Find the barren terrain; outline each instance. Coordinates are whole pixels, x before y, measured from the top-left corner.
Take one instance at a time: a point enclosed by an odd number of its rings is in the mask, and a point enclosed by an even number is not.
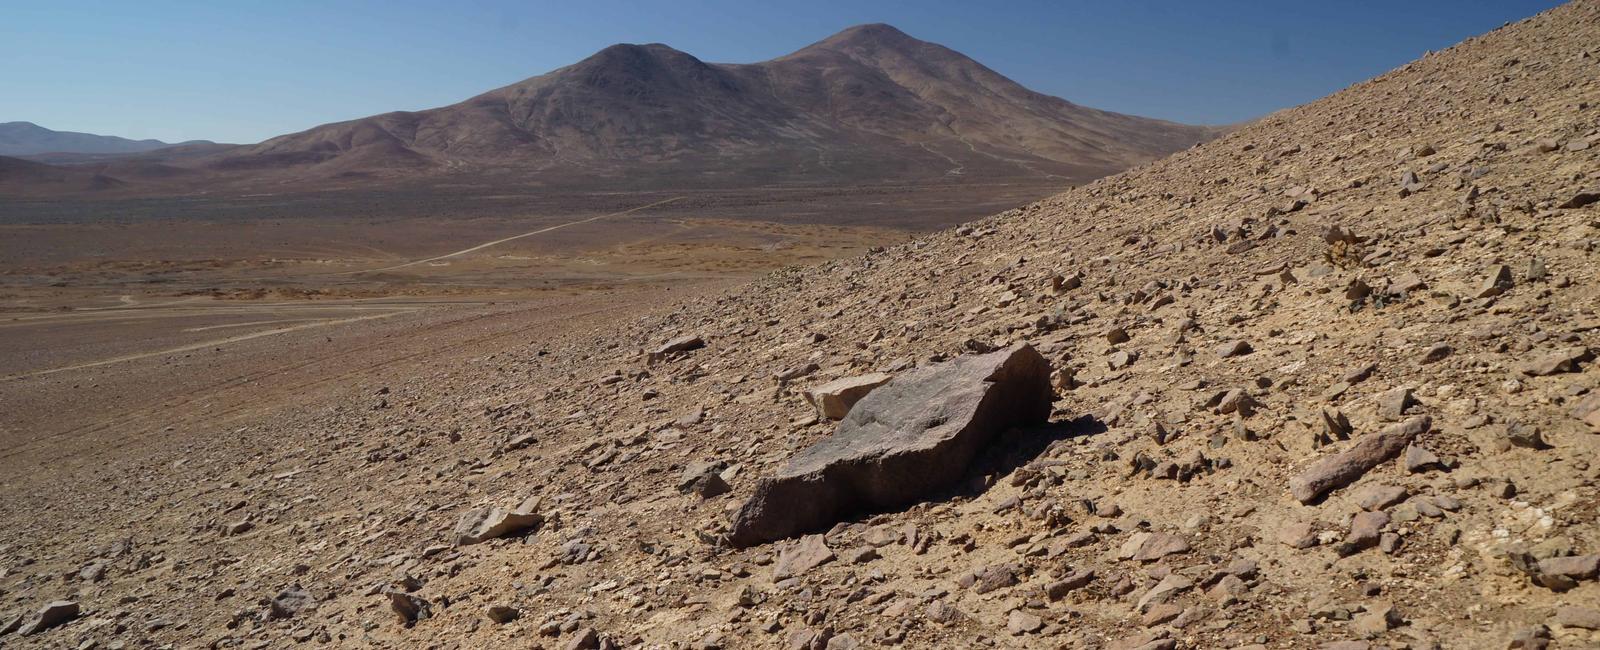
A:
[[[369,321],[345,350],[383,344],[385,326],[438,333],[395,343],[431,354],[283,395],[308,395],[305,404],[229,418],[127,418],[86,435],[43,439],[30,426],[0,464],[0,627],[15,646],[739,648],[991,647],[1165,650],[1211,648],[1595,648],[1600,636],[1600,174],[1600,1],[1580,0],[1436,53],[1318,101],[1275,114],[1199,147],[978,221],[722,288],[709,279],[678,300],[632,298],[614,277],[616,312],[552,303],[441,307]],[[735,526],[800,459],[847,458],[811,481],[818,503],[864,487],[837,483],[878,466],[848,433],[901,420],[961,427],[967,414],[943,406],[1021,380],[1045,420],[994,432],[969,466],[928,465],[938,487],[898,506],[819,510],[810,497],[791,500],[794,512],[833,520],[773,541],[736,535]],[[834,381],[872,379],[885,376],[840,425],[812,404]],[[1026,377],[973,376],[970,368],[1031,350]],[[99,356],[61,350],[31,367],[49,368]],[[439,253],[384,253],[362,263],[403,264]],[[500,230],[493,240],[573,220],[568,216]],[[311,345],[331,327],[295,330],[280,340]],[[447,253],[472,247],[474,238],[429,248]],[[73,381],[68,370],[21,381]],[[394,293],[372,307],[409,309]],[[250,401],[243,387],[220,408]]]

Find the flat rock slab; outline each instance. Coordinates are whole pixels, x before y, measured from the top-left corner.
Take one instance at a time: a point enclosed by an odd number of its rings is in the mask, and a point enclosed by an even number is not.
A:
[[[80,612],[80,607],[78,603],[73,601],[55,601],[47,604],[17,629],[17,633],[22,636],[27,636],[38,633],[63,624],[76,618]]]
[[[463,514],[454,531],[455,542],[457,546],[465,546],[526,531],[543,523],[543,515],[538,512],[542,500],[536,495],[523,501],[517,508],[509,510],[502,508],[476,508]]]
[[[1052,408],[1053,394],[1049,384],[1050,364],[1029,345],[1020,344],[998,352],[961,357],[950,362],[912,370],[875,389],[851,409],[834,434],[796,454],[777,475],[763,480],[737,514],[728,539],[733,546],[746,547],[821,529],[854,514],[899,508],[959,481],[976,455],[1004,430],[1046,422]]]
[[[1426,416],[1415,417],[1362,437],[1347,450],[1321,459],[1288,482],[1291,493],[1300,503],[1310,503],[1331,491],[1354,482],[1375,466],[1400,454],[1416,436],[1429,430],[1432,420]]]
[[[882,373],[871,373],[864,375],[838,379],[816,387],[804,393],[806,400],[824,417],[835,420],[842,420],[855,404],[874,390],[893,379],[890,375]]]
[[[671,340],[647,352],[647,362],[653,364],[661,361],[673,354],[702,348],[706,345],[703,337],[696,335],[686,335]]]
[[[823,534],[807,535],[782,552],[774,564],[773,575],[775,581],[804,574],[817,567],[834,560],[836,556],[826,544]]]

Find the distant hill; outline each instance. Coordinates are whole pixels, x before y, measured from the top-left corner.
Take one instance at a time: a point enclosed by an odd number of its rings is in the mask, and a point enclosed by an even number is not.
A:
[[[0,156],[0,196],[17,197],[29,197],[96,192],[121,188],[125,185],[122,181],[93,170],[54,166],[12,157]]]
[[[783,57],[752,64],[712,64],[662,44],[612,45],[577,63],[448,106],[416,112],[395,112],[324,125],[250,145],[189,144],[162,148],[166,143],[53,132],[25,123],[10,123],[0,141],[21,152],[68,151],[67,147],[150,147],[139,153],[32,153],[30,160],[88,170],[127,182],[128,192],[147,194],[230,191],[358,189],[417,183],[477,187],[509,184],[567,188],[639,189],[766,186],[776,184],[841,185],[981,179],[1029,179],[1040,183],[1069,185],[1111,174],[1219,136],[1224,130],[1101,111],[1030,90],[952,49],[913,38],[887,24],[855,26]]]
[[[441,108],[416,112],[396,112],[327,125],[227,151],[209,162],[214,169],[231,174],[280,174],[324,179],[508,170],[520,175],[581,173],[591,178],[672,178],[721,184],[785,181],[867,181],[964,177],[1058,177],[1076,182],[1108,174],[1214,137],[1218,130],[1096,110],[1032,91],[946,47],[915,39],[886,24],[856,26],[784,57],[753,64],[712,64],[662,44],[611,46],[575,64]]]
[[[135,140],[114,136],[51,130],[30,122],[17,121],[0,123],[0,155],[11,156],[25,156],[56,153],[77,154],[121,154],[145,152],[176,145],[153,139]],[[189,145],[200,144],[213,144],[208,141],[197,140],[177,144]]]

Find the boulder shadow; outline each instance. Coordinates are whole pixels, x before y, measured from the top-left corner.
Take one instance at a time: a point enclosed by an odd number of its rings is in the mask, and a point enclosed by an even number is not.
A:
[[[1079,438],[1100,434],[1108,429],[1107,425],[1092,415],[1084,414],[1072,419],[1048,422],[1038,426],[1013,428],[1002,433],[989,445],[980,451],[963,476],[953,487],[941,494],[932,495],[925,501],[945,501],[955,498],[976,498],[986,492],[999,479],[1032,462],[1048,451],[1055,445]]]

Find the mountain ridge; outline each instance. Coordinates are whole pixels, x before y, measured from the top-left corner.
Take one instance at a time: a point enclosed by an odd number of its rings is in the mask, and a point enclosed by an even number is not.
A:
[[[207,140],[193,140],[176,143],[169,143],[154,139],[135,140],[121,137],[70,131],[56,131],[25,120],[0,123],[0,155],[13,157],[49,154],[120,154],[139,153],[177,146],[217,144]]]
[[[855,26],[781,57],[756,63],[710,63],[664,44],[614,44],[575,63],[445,106],[417,111],[397,111],[322,125],[220,153],[209,164],[219,170],[275,170],[286,174],[329,177],[415,174],[419,172],[581,169],[587,173],[613,177],[644,166],[669,175],[677,165],[686,177],[758,173],[776,178],[869,179],[1025,175],[1081,181],[1144,162],[1215,136],[1220,130],[1099,111],[1030,90],[952,49],[916,39],[884,23]]]

